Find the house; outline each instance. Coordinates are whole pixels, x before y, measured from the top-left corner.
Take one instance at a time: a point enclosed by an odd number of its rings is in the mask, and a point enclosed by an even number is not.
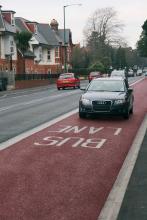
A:
[[[59,24],[54,18],[49,24],[39,23],[34,21],[30,21],[26,19],[19,17],[15,17],[15,12],[11,10],[2,10],[0,5],[0,71],[12,71],[17,74],[23,74],[24,72],[29,74],[34,73],[59,73],[64,71],[64,66],[65,58],[68,67],[72,66],[70,63],[73,46],[72,39],[72,35],[70,29],[59,29]],[[17,32],[21,32],[24,31],[29,32],[33,35],[29,43],[30,49],[23,54],[17,46],[15,40],[15,36]],[[65,33],[65,39],[63,38]],[[25,65],[25,71],[23,70]]]
[[[15,20],[16,27],[17,31],[27,31],[31,33],[32,33],[32,37],[29,43],[30,43],[30,50],[34,55],[34,59],[30,59],[31,60],[30,62],[26,62],[25,67],[26,69],[26,73],[50,73],[50,74],[62,72],[64,67],[64,62],[65,56],[64,58],[65,53],[64,52],[65,48],[64,43],[64,30],[62,29],[58,29],[58,22],[54,19],[52,20],[50,24],[46,24],[34,22],[24,19],[25,18],[16,17]],[[65,30],[66,48],[66,53],[67,64],[70,65],[70,60],[73,46],[72,42],[72,38],[71,31],[68,29]],[[27,58],[29,61],[29,56]],[[20,55],[19,50],[18,53]],[[21,62],[19,62],[20,64],[21,66]],[[20,57],[17,58],[20,59]],[[17,69],[20,70],[20,68]],[[18,73],[20,73],[19,70]]]
[[[1,10],[1,5],[0,7],[0,71],[11,71],[16,72],[17,64],[17,53],[16,44],[14,38],[14,37],[16,33],[15,21],[14,16],[15,12],[10,10]]]

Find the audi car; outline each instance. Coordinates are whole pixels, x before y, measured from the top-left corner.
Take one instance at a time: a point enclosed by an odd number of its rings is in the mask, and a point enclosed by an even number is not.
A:
[[[77,74],[71,73],[63,73],[65,74],[60,74],[60,75],[57,81],[56,82],[57,88],[58,90],[68,88],[75,88],[73,89],[77,88],[80,88],[80,80],[78,76],[75,75]]]
[[[106,78],[100,78],[92,80],[90,84],[85,89],[83,88],[80,89],[85,91],[84,92],[81,96],[79,102],[79,116],[80,118],[84,118],[88,115],[97,114],[121,115],[122,116],[126,119],[128,119],[131,113],[132,115],[133,111],[133,102],[134,100],[133,89],[129,87],[124,78],[119,77],[113,78],[108,77]]]

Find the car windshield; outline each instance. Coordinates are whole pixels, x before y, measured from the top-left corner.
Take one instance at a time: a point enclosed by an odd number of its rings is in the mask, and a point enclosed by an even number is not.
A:
[[[125,91],[124,86],[124,84],[122,80],[98,80],[100,81],[96,80],[94,81],[92,81],[87,90],[90,91],[97,91],[104,92],[102,91],[115,92],[123,92]]]
[[[62,79],[73,78],[74,76],[74,74],[63,74],[65,75],[60,75],[60,77],[58,78]]]

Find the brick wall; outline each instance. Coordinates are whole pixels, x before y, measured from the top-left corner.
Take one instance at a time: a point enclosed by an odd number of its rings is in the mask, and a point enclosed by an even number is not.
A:
[[[22,89],[35,87],[42,86],[47,86],[48,84],[48,86],[52,83],[48,80],[23,80],[19,81],[16,81],[15,84],[15,89]],[[55,80],[54,81],[55,83]],[[53,84],[53,81],[52,82]]]

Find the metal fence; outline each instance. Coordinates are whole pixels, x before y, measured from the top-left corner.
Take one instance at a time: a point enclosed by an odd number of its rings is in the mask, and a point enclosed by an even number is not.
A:
[[[12,71],[5,72],[7,71],[3,72],[0,72],[0,79],[3,84],[4,91],[5,90],[9,88],[15,88],[15,73]]]
[[[59,74],[17,74],[15,75],[15,79],[16,81],[27,80],[40,80],[53,79],[57,79],[59,76]]]

